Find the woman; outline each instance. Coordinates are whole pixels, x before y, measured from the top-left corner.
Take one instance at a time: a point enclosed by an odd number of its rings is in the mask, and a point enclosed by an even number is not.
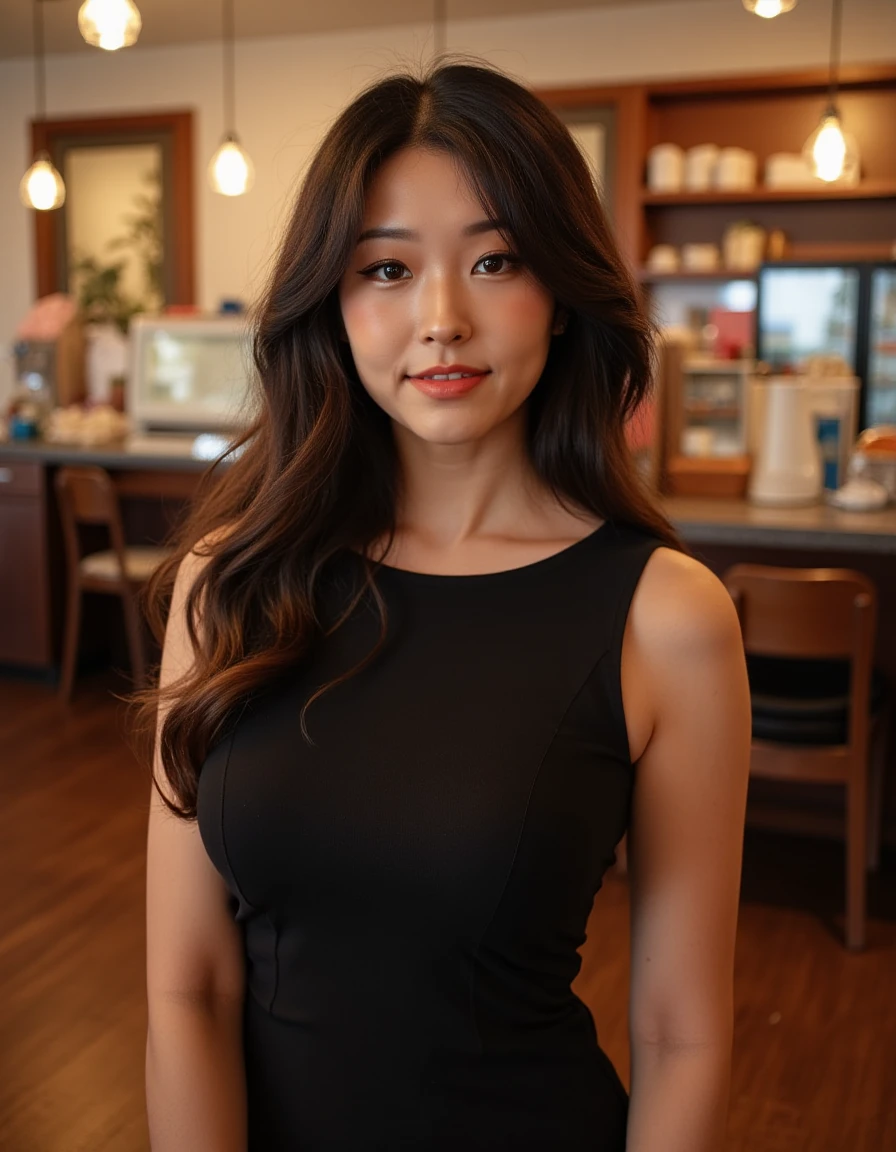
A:
[[[572,1149],[611,1152],[716,1152],[722,1143],[731,1043],[733,954],[749,736],[748,695],[736,616],[720,583],[679,549],[673,532],[640,489],[625,444],[625,423],[648,389],[651,335],[574,141],[553,114],[527,91],[491,69],[449,63],[418,79],[403,74],[373,85],[338,118],[311,164],[256,323],[255,356],[263,397],[258,426],[191,524],[155,598],[161,615],[173,582],[161,674],[158,745],[148,850],[148,1105],[154,1152],[284,1152],[296,1149]],[[591,1014],[570,990],[593,897],[630,824],[632,1103],[596,1040]]]

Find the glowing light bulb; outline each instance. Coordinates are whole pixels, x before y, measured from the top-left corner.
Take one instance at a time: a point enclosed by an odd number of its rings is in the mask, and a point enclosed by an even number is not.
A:
[[[816,137],[812,150],[817,175],[824,181],[834,181],[842,174],[847,150],[839,120],[835,117],[826,117]]]
[[[91,45],[110,51],[133,45],[138,38],[142,25],[140,14],[132,0],[85,0],[78,13],[78,26],[84,40]]]
[[[791,10],[796,6],[796,0],[743,0],[744,7],[749,11],[765,19],[771,19]]]
[[[212,189],[221,194],[233,197],[246,193],[251,187],[254,181],[254,168],[250,159],[234,137],[230,136],[224,140],[214,154],[209,166],[209,176]]]
[[[20,184],[20,198],[25,207],[46,211],[60,207],[65,201],[65,186],[60,174],[47,156],[38,158],[26,172]]]
[[[843,131],[839,116],[834,108],[827,108],[818,127],[804,144],[803,154],[813,172],[822,181],[833,182],[845,177],[854,181],[858,179],[858,152],[856,143],[851,136]]]

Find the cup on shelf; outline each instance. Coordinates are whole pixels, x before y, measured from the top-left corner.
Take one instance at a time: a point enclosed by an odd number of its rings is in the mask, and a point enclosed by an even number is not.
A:
[[[684,170],[684,186],[689,191],[703,191],[708,190],[712,187],[713,177],[720,151],[719,146],[710,143],[693,146],[685,153]]]
[[[678,271],[680,267],[680,256],[676,247],[668,244],[659,244],[652,247],[647,255],[646,266],[650,271],[658,273],[673,273]]]
[[[647,185],[651,191],[659,193],[674,193],[681,190],[684,176],[684,150],[674,143],[661,143],[652,148],[648,153],[647,164]]]
[[[801,189],[817,187],[819,183],[818,179],[812,171],[808,160],[800,153],[776,153],[769,155],[765,163],[764,174],[765,187],[772,189]]]
[[[755,188],[757,173],[757,157],[755,153],[738,147],[727,147],[720,150],[713,172],[713,182],[716,189],[722,191],[747,191]]]
[[[723,238],[723,254],[725,267],[734,271],[754,272],[762,262],[766,245],[766,232],[763,227],[748,221],[739,221],[728,227]]]
[[[695,272],[710,272],[718,270],[721,262],[719,245],[711,243],[688,243],[681,246],[681,263],[684,270]]]

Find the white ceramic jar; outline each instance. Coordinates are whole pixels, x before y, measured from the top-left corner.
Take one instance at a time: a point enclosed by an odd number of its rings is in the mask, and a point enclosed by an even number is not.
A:
[[[658,193],[673,193],[682,190],[684,171],[684,150],[674,143],[660,143],[649,151],[647,161],[647,182],[649,190]]]
[[[758,162],[756,154],[738,147],[725,147],[720,152],[714,170],[714,187],[721,191],[745,191],[753,189],[756,183]]]
[[[712,187],[715,170],[720,150],[718,146],[710,143],[695,146],[689,149],[685,155],[684,174],[684,184],[686,189],[690,191],[703,191],[708,190]]]

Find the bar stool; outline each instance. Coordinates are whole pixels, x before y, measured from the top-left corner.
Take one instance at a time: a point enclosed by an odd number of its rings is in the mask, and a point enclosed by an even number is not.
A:
[[[126,546],[117,492],[107,471],[96,466],[82,467],[61,467],[54,478],[64,536],[67,577],[67,605],[60,690],[60,697],[67,702],[71,696],[75,671],[79,638],[82,594],[86,591],[117,595],[122,603],[132,675],[136,687],[144,686],[146,676],[146,657],[141,622],[136,597],[137,591],[169,553],[163,548]],[[80,525],[102,526],[106,529],[111,547],[105,550],[82,553]]]
[[[875,586],[865,575],[849,569],[789,568],[744,564],[731,567],[722,578],[737,606],[749,669],[753,722],[751,776],[844,785],[846,793],[846,944],[851,950],[865,947],[866,868],[879,852],[883,781],[883,755],[874,758],[873,772],[868,771],[873,728],[882,752],[883,682],[873,673],[877,596]]]

